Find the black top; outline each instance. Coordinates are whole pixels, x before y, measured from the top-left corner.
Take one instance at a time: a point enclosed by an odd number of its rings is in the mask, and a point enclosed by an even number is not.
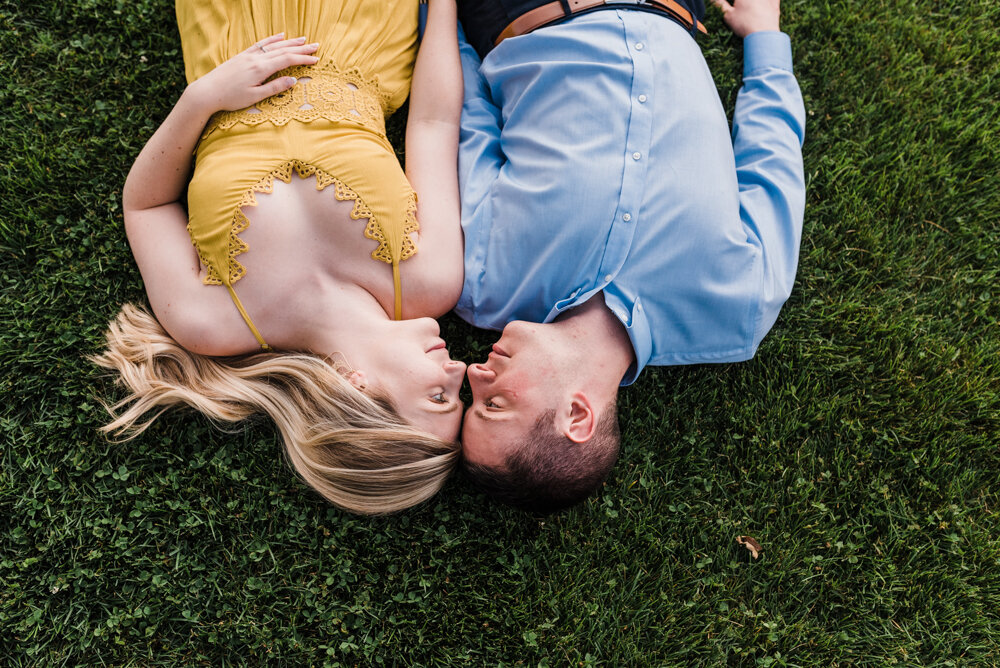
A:
[[[465,31],[466,38],[483,59],[493,47],[496,39],[504,29],[518,17],[536,8],[549,3],[554,0],[458,0],[458,15]],[[586,11],[594,11],[607,8],[621,8],[648,11],[668,16],[651,6],[631,3],[598,6]],[[704,0],[675,0],[692,12],[697,19],[703,19],[705,12]]]

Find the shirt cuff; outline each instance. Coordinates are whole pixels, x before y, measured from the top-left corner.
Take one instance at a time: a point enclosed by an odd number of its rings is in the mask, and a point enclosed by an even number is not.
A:
[[[783,32],[773,31],[761,31],[749,34],[743,39],[744,55],[743,77],[747,78],[756,72],[764,69],[775,68],[793,72],[791,45],[789,36]]]

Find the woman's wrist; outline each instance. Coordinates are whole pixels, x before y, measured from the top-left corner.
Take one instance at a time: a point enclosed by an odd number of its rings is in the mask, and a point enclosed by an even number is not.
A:
[[[204,117],[205,122],[215,113],[221,109],[217,99],[213,100],[213,95],[212,91],[208,90],[203,79],[198,79],[187,86],[184,91],[176,106],[183,106],[186,112]]]

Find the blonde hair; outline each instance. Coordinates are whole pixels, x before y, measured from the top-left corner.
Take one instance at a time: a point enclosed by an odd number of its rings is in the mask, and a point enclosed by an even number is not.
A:
[[[215,358],[191,353],[175,342],[149,312],[128,303],[110,324],[106,334],[107,350],[91,358],[97,365],[118,372],[118,380],[131,394],[113,405],[104,404],[114,419],[101,430],[130,440],[145,430],[162,412],[176,405],[189,405],[215,421],[233,423],[263,412],[275,422],[283,439],[286,456],[299,476],[331,503],[357,514],[383,514],[402,510],[434,496],[458,463],[460,445],[437,438],[404,422],[387,397],[371,396],[357,389],[329,362],[310,354],[262,352],[241,357]]]

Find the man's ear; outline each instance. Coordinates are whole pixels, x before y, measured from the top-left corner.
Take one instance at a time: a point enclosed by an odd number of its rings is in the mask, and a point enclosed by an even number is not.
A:
[[[361,391],[365,391],[368,384],[366,375],[364,371],[352,371],[348,377],[349,382],[356,388]]]
[[[596,429],[597,419],[589,398],[583,392],[576,392],[571,397],[571,402],[559,420],[558,428],[561,433],[574,443],[584,443],[590,440]]]

